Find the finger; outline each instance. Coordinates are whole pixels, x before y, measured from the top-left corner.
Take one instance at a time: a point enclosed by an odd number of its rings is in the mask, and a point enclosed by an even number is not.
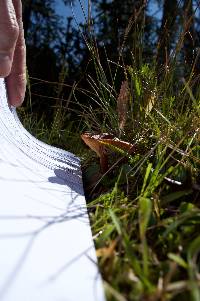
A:
[[[13,62],[10,75],[6,78],[6,80],[8,95],[9,103],[14,106],[19,106],[23,102],[25,94],[26,84],[26,52],[23,29],[22,14],[21,0],[13,0],[14,7],[16,12],[16,16],[19,28],[19,34],[15,49],[14,54]]]
[[[18,23],[16,17],[15,11],[12,0],[0,0],[0,77],[6,77],[10,73],[13,59],[14,51],[17,39],[18,39],[19,31]]]

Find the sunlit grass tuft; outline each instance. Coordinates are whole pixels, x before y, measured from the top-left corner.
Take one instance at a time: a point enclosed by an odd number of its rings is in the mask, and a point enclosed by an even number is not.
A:
[[[27,129],[43,141],[66,149],[81,157],[84,181],[90,219],[99,261],[99,265],[104,282],[107,295],[109,301],[150,301],[185,300],[200,301],[200,241],[199,237],[200,225],[200,148],[199,143],[200,135],[199,92],[192,87],[192,76],[187,79],[179,78],[174,61],[162,78],[158,72],[154,63],[126,66],[108,61],[108,75],[101,64],[97,49],[91,44],[91,52],[96,76],[87,75],[88,85],[87,89],[81,88],[81,83],[72,86],[67,101],[63,96],[65,73],[61,73],[59,83],[44,83],[42,84],[55,86],[55,94],[50,103],[52,110],[51,120],[47,123],[43,114],[39,116],[30,108],[31,101],[27,102],[27,108],[19,111]],[[79,135],[86,131],[95,134],[107,133],[135,145],[135,151],[131,153],[112,147],[108,150],[109,168],[105,174],[101,174],[98,157],[85,147]],[[121,84],[126,81],[124,94],[128,101],[123,100],[125,105],[120,112],[119,96]],[[32,88],[29,80],[29,98]],[[113,76],[109,74],[113,70]]]

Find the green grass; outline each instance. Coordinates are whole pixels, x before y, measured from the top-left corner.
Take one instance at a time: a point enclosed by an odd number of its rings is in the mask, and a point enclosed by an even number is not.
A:
[[[159,83],[152,68],[145,65],[138,69],[130,68],[128,77],[130,90],[130,101],[126,125],[123,134],[123,139],[136,144],[137,148],[135,155],[124,155],[126,162],[115,164],[115,159],[111,158],[110,169],[107,174],[103,175],[96,188],[101,187],[103,193],[88,204],[93,233],[98,236],[95,240],[97,250],[105,250],[103,253],[99,252],[99,265],[106,285],[108,300],[200,300],[200,285],[199,262],[200,241],[199,236],[200,225],[199,194],[200,190],[199,175],[199,95],[193,96],[192,90],[186,82],[181,82],[176,85],[172,78],[170,86],[166,78]],[[112,127],[112,117],[117,121],[117,109],[114,116],[110,116],[113,106],[105,117],[102,131],[108,131],[112,128],[112,132],[119,136],[118,127]],[[152,99],[151,93],[155,94],[152,105],[148,105]],[[88,161],[86,171],[90,172],[91,166]],[[101,97],[101,85],[98,96]],[[94,173],[98,171],[93,167]],[[115,241],[114,248],[111,247]]]
[[[177,66],[175,61],[161,79],[157,73],[154,62],[152,65],[142,64],[138,67],[134,65],[126,68],[117,65],[115,75],[119,69],[123,71],[124,76],[121,80],[127,79],[129,87],[128,109],[126,115],[126,122],[123,130],[119,130],[119,113],[117,109],[117,101],[119,90],[115,85],[115,76],[109,81],[110,75],[106,75],[94,50],[93,57],[96,70],[96,80],[88,75],[88,80],[91,86],[89,91],[81,91],[89,99],[88,103],[79,103],[76,94],[78,87],[72,87],[71,97],[76,104],[76,111],[80,124],[67,117],[72,108],[56,102],[50,128],[46,125],[43,116],[37,121],[37,115],[30,111],[30,107],[19,110],[25,125],[30,131],[40,139],[73,152],[82,158],[83,178],[85,185],[89,215],[99,262],[99,266],[104,282],[108,301],[150,301],[185,300],[200,301],[200,240],[199,236],[200,228],[200,148],[199,144],[200,106],[200,95],[198,89],[194,93],[192,85],[193,80],[192,75],[187,80],[180,79],[177,75]],[[105,175],[100,173],[99,160],[92,151],[88,151],[80,139],[80,133],[85,130],[101,133],[108,132],[125,141],[131,142],[136,145],[136,152],[130,155],[118,149],[110,148],[109,169]],[[57,87],[58,98],[61,94],[62,80]]]

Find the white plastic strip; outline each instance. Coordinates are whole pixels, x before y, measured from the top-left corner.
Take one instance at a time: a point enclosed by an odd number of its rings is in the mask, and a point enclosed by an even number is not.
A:
[[[0,272],[0,300],[11,301],[77,301],[81,300],[88,301],[105,301],[101,278],[98,270],[93,241],[84,197],[79,159],[70,153],[47,145],[32,137],[22,126],[14,109],[7,105],[6,91],[3,79],[0,79]]]

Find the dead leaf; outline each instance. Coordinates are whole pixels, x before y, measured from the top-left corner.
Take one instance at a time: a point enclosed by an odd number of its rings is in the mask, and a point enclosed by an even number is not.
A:
[[[119,95],[117,99],[117,107],[119,122],[119,129],[122,131],[124,128],[126,123],[128,110],[129,94],[129,90],[128,81],[123,81],[121,85],[120,91]]]
[[[154,106],[156,100],[156,96],[155,91],[154,93],[153,91],[148,99],[147,104],[145,110],[145,114],[148,115],[150,113]]]
[[[96,256],[99,257],[104,257],[104,259],[106,259],[114,256],[116,244],[117,244],[117,240],[113,240],[115,241],[112,241],[108,247],[106,247],[100,248],[96,250]]]

